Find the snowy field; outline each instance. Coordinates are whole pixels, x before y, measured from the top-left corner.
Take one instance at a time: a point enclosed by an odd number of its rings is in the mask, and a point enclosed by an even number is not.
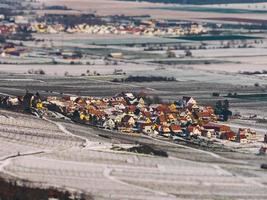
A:
[[[133,1],[131,2],[127,1],[105,0],[97,0],[99,1],[91,0],[60,0],[56,1],[50,0],[41,0],[41,3],[44,3],[46,5],[65,5],[72,9],[81,11],[86,12],[95,12],[100,15],[116,15],[120,14],[137,16],[138,15],[145,15],[149,13],[153,18],[164,19],[177,19],[186,20],[190,19],[203,21],[203,19],[208,18],[234,17],[236,18],[259,19],[265,19],[267,14],[247,13],[226,13],[206,12],[208,11],[200,12],[192,12],[180,9],[179,11],[163,9],[172,6],[171,4],[153,3]],[[256,3],[249,8],[247,4],[231,4],[226,6],[221,4],[220,9],[240,9],[261,10],[265,10],[267,9],[263,6],[267,3],[261,4]],[[202,7],[216,8],[220,6],[217,5],[206,5]],[[49,11],[40,10],[39,13],[51,13],[50,9]],[[180,5],[180,7],[187,7],[187,5]],[[54,11],[57,13],[63,13],[60,11]],[[156,9],[148,9],[150,8],[158,8]],[[198,7],[197,5],[192,7]]]

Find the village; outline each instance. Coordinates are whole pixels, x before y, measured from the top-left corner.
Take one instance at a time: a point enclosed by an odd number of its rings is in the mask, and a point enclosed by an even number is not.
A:
[[[11,7],[7,7],[5,11],[0,7],[0,19],[0,51],[1,57],[19,57],[24,53],[31,52],[32,47],[26,46],[27,42],[34,42],[36,43],[41,42],[37,38],[45,35],[53,37],[64,34],[70,35],[81,34],[85,36],[99,37],[103,36],[110,37],[116,36],[120,37],[127,36],[137,37],[140,36],[145,37],[174,38],[180,36],[201,35],[208,34],[209,28],[204,26],[204,24],[195,22],[185,21],[180,21],[158,20],[152,19],[148,16],[135,17],[123,16],[101,16],[93,14],[67,15],[53,14],[49,14],[32,15],[28,14],[22,15]]]
[[[204,34],[208,33],[208,29],[200,23],[194,22],[179,21],[171,22],[167,20],[153,20],[148,17],[140,18],[127,18],[118,16],[116,17],[117,21],[114,21],[114,16],[105,17],[92,15],[70,16],[77,20],[74,22],[67,22],[58,19],[61,15],[47,15],[32,19],[29,17],[20,15],[10,16],[6,16],[2,14],[0,17],[0,35],[12,35],[20,32],[29,33],[49,34],[68,33],[83,33],[96,35],[111,34],[122,35],[127,34],[153,36],[172,36],[195,35]]]
[[[100,35],[107,34],[114,34],[118,35],[131,34],[135,35],[156,36],[176,36],[189,35],[204,34],[208,31],[201,25],[195,23],[193,24],[189,24],[185,27],[177,26],[169,28],[161,27],[156,27],[156,23],[152,21],[147,21],[142,24],[137,26],[133,24],[127,25],[99,25],[82,24],[78,24],[73,27],[65,27],[62,25],[51,25],[36,23],[38,24],[32,24],[30,28],[32,32],[43,33],[53,33],[53,34],[62,32],[71,33],[83,33]]]
[[[114,34],[118,35],[131,34],[136,35],[159,36],[178,36],[189,35],[204,34],[208,32],[202,25],[195,23],[191,24],[191,22],[183,26],[185,27],[179,26],[175,26],[170,28],[162,27],[157,27],[156,22],[152,21],[144,21],[141,25],[127,24],[116,25],[116,24],[97,25],[87,24],[86,23],[74,25],[73,27],[69,26],[69,27],[62,24],[48,24],[35,22],[33,23],[19,23],[13,22],[2,22],[0,26],[0,35],[7,35],[16,34],[22,27],[26,31],[30,33],[56,34],[65,32],[66,33],[83,33],[100,35],[107,34]]]
[[[197,104],[196,100],[191,97],[185,97],[172,103],[160,103],[156,100],[152,99],[144,94],[122,93],[110,98],[81,97],[71,96],[57,97],[53,96],[49,96],[45,99],[40,97],[39,93],[28,93],[23,97],[1,97],[1,107],[13,109],[19,111],[23,110],[33,114],[41,118],[44,116],[51,115],[51,112],[58,113],[71,119],[75,122],[119,132],[136,136],[140,135],[159,136],[170,138],[173,140],[196,138],[202,138],[208,140],[215,140],[219,141],[224,140],[244,144],[262,141],[267,144],[267,138],[265,134],[264,140],[258,136],[255,131],[248,128],[239,128],[238,132],[234,132],[230,127],[219,122],[227,120],[232,116],[226,116],[231,114],[229,110],[229,103],[226,99],[220,107],[225,111],[218,111],[218,104],[214,108],[211,106],[202,106]]]
[[[166,26],[156,26],[157,22],[151,21],[143,21],[140,25],[130,24],[104,24],[100,25],[96,24],[88,24],[84,23],[71,26],[67,26],[63,24],[48,24],[35,22],[31,23],[21,23],[14,21],[15,22],[3,21],[0,20],[0,39],[3,38],[1,43],[0,50],[0,54],[2,58],[9,57],[20,57],[26,53],[31,52],[31,48],[24,46],[22,42],[15,42],[20,40],[29,41],[34,41],[32,34],[42,35],[43,34],[62,34],[60,33],[69,34],[74,34],[97,35],[102,35],[100,36],[109,35],[128,35],[150,37],[170,37],[192,35],[197,35],[206,34],[207,30],[203,26],[196,23],[188,23],[181,26],[179,25],[171,27]]]

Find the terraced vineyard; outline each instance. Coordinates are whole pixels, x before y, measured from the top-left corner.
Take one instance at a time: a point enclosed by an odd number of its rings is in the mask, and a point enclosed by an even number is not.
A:
[[[40,149],[63,148],[82,145],[86,141],[76,137],[72,136],[60,131],[58,127],[51,123],[47,122],[43,120],[35,119],[29,116],[19,117],[7,117],[2,115],[0,119],[0,137],[2,143],[13,143],[22,147],[26,146],[27,147],[31,147]],[[20,148],[11,149],[14,151],[20,152]]]

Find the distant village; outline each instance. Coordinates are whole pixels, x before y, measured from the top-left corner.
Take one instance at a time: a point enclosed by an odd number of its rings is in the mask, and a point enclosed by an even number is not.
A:
[[[11,41],[34,41],[33,34],[57,34],[64,33],[68,34],[81,33],[91,35],[127,35],[167,37],[208,34],[208,29],[202,25],[194,22],[178,21],[171,22],[162,20],[153,20],[148,17],[132,18],[124,16],[111,16],[103,17],[92,14],[80,15],[63,15],[65,16],[48,14],[43,16],[21,15],[18,13],[6,13],[6,14],[0,14],[0,44],[1,44],[0,51],[1,56],[4,57],[9,55],[14,56],[20,56],[20,54],[26,50],[22,42],[19,44]],[[1,13],[1,6],[0,8],[0,13]]]
[[[207,28],[203,27],[201,24],[189,22],[177,22],[170,24],[166,21],[159,21],[148,19],[133,19],[123,20],[118,19],[118,21],[114,22],[109,19],[104,18],[91,15],[82,16],[73,23],[68,23],[68,19],[67,21],[61,20],[57,22],[50,23],[49,21],[55,21],[53,19],[57,19],[58,16],[47,16],[51,18],[51,19],[47,21],[46,16],[38,20],[38,19],[33,20],[25,16],[20,15],[16,16],[8,17],[2,14],[0,17],[0,35],[8,35],[15,34],[20,31],[32,33],[41,33],[54,34],[62,32],[71,33],[78,33],[97,34],[101,35],[106,34],[116,34],[120,35],[127,34],[139,35],[156,36],[172,36],[193,35],[204,34],[208,32]],[[88,18],[88,20],[79,20],[83,17]],[[76,16],[72,18],[78,18]]]
[[[35,33],[39,33],[56,34],[61,32],[72,33],[78,33],[97,34],[101,35],[106,34],[115,34],[119,35],[130,34],[136,35],[159,36],[174,36],[191,35],[202,34],[207,33],[207,30],[201,25],[195,23],[191,24],[184,28],[179,26],[175,27],[165,28],[167,27],[157,27],[152,22],[148,21],[143,24],[138,26],[132,25],[93,25],[82,23],[84,24],[78,24],[72,27],[67,27],[62,24],[50,25],[43,23],[29,23],[23,25],[15,23],[2,23],[0,26],[0,35],[11,35],[16,33],[22,25],[26,32]]]
[[[217,122],[227,120],[229,117],[222,116],[226,113],[218,113],[222,115],[216,115],[218,105],[214,108],[210,106],[202,106],[197,104],[196,100],[191,97],[185,97],[172,103],[154,103],[155,101],[143,94],[123,93],[119,94],[114,97],[106,98],[82,97],[67,96],[63,97],[56,97],[50,96],[44,99],[38,94],[27,93],[24,97],[1,97],[0,102],[0,107],[16,110],[25,111],[36,115],[40,117],[51,115],[51,113],[58,113],[71,119],[75,122],[110,130],[117,131],[121,133],[138,135],[143,134],[153,136],[161,136],[174,139],[181,138],[196,138],[200,137],[208,139],[216,139],[227,140],[240,143],[250,143],[257,140],[257,136],[255,131],[248,129],[241,128],[236,132],[232,131],[230,127]]]
[[[32,32],[53,34],[62,32],[73,33],[83,33],[100,35],[107,34],[114,34],[119,35],[130,34],[134,35],[157,36],[174,36],[191,35],[202,34],[207,33],[207,30],[201,25],[195,23],[191,24],[186,27],[177,26],[168,28],[166,27],[157,27],[153,21],[147,21],[140,25],[133,25],[135,24],[129,25],[96,25],[84,24],[86,23],[76,25],[73,27],[66,27],[63,25],[48,25],[40,23],[33,24],[29,27]]]

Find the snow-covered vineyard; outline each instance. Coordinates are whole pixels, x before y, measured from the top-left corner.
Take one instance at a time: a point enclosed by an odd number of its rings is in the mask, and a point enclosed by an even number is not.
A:
[[[202,163],[179,158],[184,149],[177,145],[177,156],[170,153],[169,157],[162,157],[111,150],[113,145],[124,146],[120,142],[97,136],[94,130],[88,127],[60,122],[52,122],[38,119],[31,116],[0,110],[0,127],[0,168],[1,172],[18,178],[28,179],[40,187],[49,185],[84,191],[92,194],[95,199],[148,199],[212,199],[216,197],[228,197],[232,199],[248,199],[253,196],[253,199],[267,199],[265,181],[267,177],[263,171],[255,170],[257,166],[253,164],[249,164],[244,160],[234,160],[200,150],[192,149],[187,149],[186,154],[190,154],[190,157],[204,157],[207,161]],[[172,146],[177,144],[167,144]],[[244,163],[248,164],[245,168]]]

